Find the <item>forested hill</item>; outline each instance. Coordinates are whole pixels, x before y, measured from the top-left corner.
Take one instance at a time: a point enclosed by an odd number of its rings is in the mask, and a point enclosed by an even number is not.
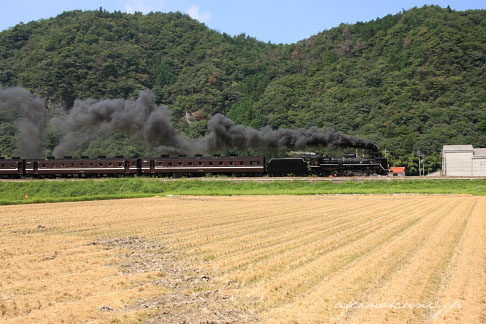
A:
[[[462,12],[433,6],[413,9],[365,23],[344,24],[291,45],[265,43],[244,35],[234,37],[214,31],[181,13],[126,14],[119,12],[110,13],[103,10],[66,12],[54,18],[18,25],[0,33],[0,83],[3,87],[20,86],[28,88],[45,100],[50,109],[70,109],[75,99],[98,98],[135,98],[141,89],[152,89],[158,103],[168,104],[174,113],[173,120],[181,131],[195,137],[205,133],[207,120],[219,111],[239,123],[256,127],[264,126],[293,128],[314,126],[325,127],[331,126],[343,132],[368,138],[387,150],[396,163],[408,165],[412,172],[416,162],[411,154],[420,149],[430,155],[428,165],[432,168],[437,167],[438,154],[443,144],[470,144],[486,147],[486,11],[480,10]],[[93,154],[103,151],[127,153],[122,135],[111,138],[94,140],[83,152]],[[0,114],[0,152],[9,155],[15,152],[14,130],[10,119]],[[132,146],[128,153],[142,153],[138,147]]]

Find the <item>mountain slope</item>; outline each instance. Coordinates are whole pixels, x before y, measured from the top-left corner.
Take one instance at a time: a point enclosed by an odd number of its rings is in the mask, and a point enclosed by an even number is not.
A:
[[[155,93],[157,102],[169,105],[174,113],[173,118],[180,131],[196,137],[205,133],[207,120],[217,112],[225,114],[237,122],[256,127],[333,127],[341,131],[369,138],[377,142],[381,149],[387,148],[394,160],[411,168],[412,174],[415,162],[412,155],[418,148],[433,156],[429,162],[432,169],[437,167],[438,152],[443,144],[470,143],[476,146],[486,146],[486,10],[459,12],[434,6],[425,6],[365,23],[342,25],[291,45],[276,45],[257,41],[244,35],[233,37],[216,32],[180,13],[129,14],[103,11],[66,12],[54,18],[18,25],[0,33],[0,83],[4,86],[22,86],[32,90],[45,100],[51,110],[61,107],[68,110],[76,99],[97,98],[135,98],[139,90],[150,88]],[[11,121],[0,114],[0,150],[8,153],[15,150]],[[113,147],[100,140],[99,147]]]
[[[305,126],[310,123],[334,126],[341,130],[366,136],[389,148],[395,154],[404,155],[419,148],[431,151],[439,151],[443,143],[472,143],[485,146],[486,106],[486,91],[484,87],[486,79],[486,11],[454,12],[436,7],[423,7],[367,23],[344,25],[312,37],[291,46],[297,72],[274,81],[267,88],[265,94],[256,105],[270,124]],[[272,106],[273,98],[281,98],[286,96],[288,100],[285,108]]]

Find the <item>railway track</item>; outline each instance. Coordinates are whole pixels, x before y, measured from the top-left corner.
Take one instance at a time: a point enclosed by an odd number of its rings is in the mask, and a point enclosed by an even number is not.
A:
[[[454,179],[465,180],[471,180],[486,179],[486,177],[466,177],[434,176],[404,176],[400,177],[372,176],[367,177],[213,177],[173,178],[155,178],[163,182],[168,181],[192,180],[209,181],[231,181],[240,182],[245,181],[262,182],[285,181],[302,181],[315,182],[324,181],[335,182],[358,181],[387,181],[396,180],[400,181],[415,180],[450,180]],[[30,178],[18,179],[0,179],[0,182],[14,182],[37,181],[84,181],[90,179],[97,181],[101,181],[113,178],[107,177],[101,178],[66,178],[44,179],[34,179]],[[152,177],[139,177],[139,179],[155,179]]]

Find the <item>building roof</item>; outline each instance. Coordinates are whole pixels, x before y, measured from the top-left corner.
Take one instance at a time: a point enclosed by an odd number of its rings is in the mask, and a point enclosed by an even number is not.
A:
[[[474,156],[481,157],[486,157],[486,148],[476,148],[478,149],[474,149],[473,154],[474,152]]]
[[[474,150],[472,145],[444,145],[443,147],[443,151],[445,152],[449,152],[466,151],[470,151],[472,152]]]
[[[405,169],[407,168],[403,167],[390,167],[390,170],[394,173],[400,173],[405,172]]]

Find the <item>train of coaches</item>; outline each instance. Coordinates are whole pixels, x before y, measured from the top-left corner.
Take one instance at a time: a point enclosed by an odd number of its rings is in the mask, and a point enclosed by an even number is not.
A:
[[[76,159],[67,156],[62,159],[51,157],[44,159],[25,159],[15,158],[7,159],[0,157],[0,178],[46,178],[69,177],[104,177],[139,176],[195,177],[209,175],[254,176],[307,176],[311,175],[326,176],[358,176],[387,175],[390,171],[388,167],[387,159],[378,155],[360,158],[353,154],[346,154],[341,158],[333,158],[325,157],[315,154],[290,158],[272,158],[267,161],[262,156],[239,156],[235,155],[223,156],[216,154],[212,156],[205,156],[198,154],[193,157],[181,155],[174,157],[166,155],[156,158],[126,158],[120,157],[108,158],[101,156],[95,159],[87,157]]]
[[[374,156],[358,157],[354,154],[346,154],[341,158],[330,158],[315,154],[286,158],[272,158],[267,161],[261,156],[221,156],[217,154],[210,156],[196,155],[192,157],[181,155],[174,157],[166,155],[156,158],[129,158],[119,157],[109,158],[102,156],[94,159],[87,157],[78,158],[66,157],[59,159],[52,157],[44,159],[27,159],[13,158],[7,159],[0,157],[0,178],[46,178],[69,177],[105,177],[138,176],[193,177],[210,175],[249,176],[308,176],[313,175],[329,177],[344,176],[359,176],[386,175],[390,172],[387,160],[375,152]]]

